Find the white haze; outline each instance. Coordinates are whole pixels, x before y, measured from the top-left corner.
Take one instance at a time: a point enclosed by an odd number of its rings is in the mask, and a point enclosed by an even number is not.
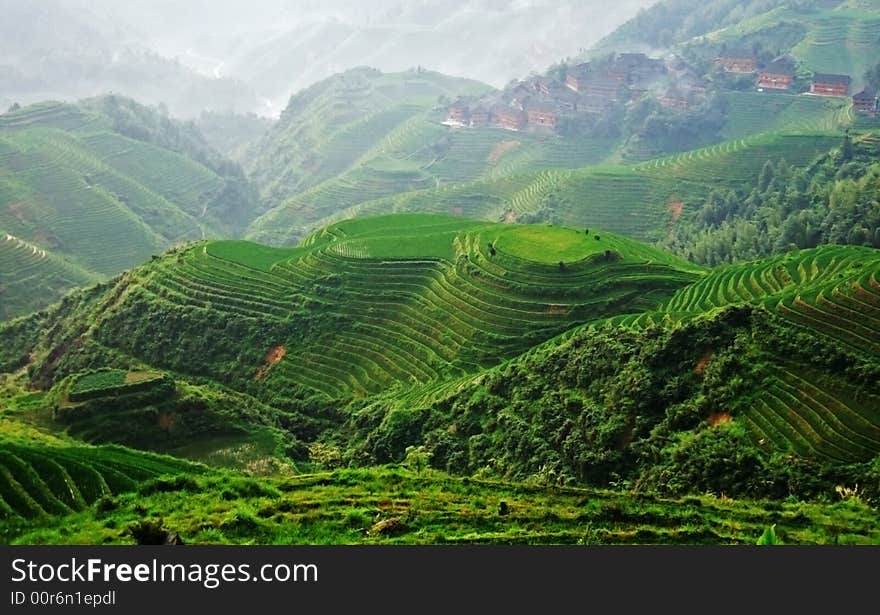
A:
[[[388,72],[418,66],[480,80],[499,87],[513,78],[544,70],[561,59],[578,55],[655,0],[618,0],[614,2],[585,0],[37,0],[0,0],[0,105],[13,100],[31,102],[42,97],[71,99],[113,91],[151,103],[166,102],[176,115],[193,116],[203,109],[245,111],[276,116],[291,94],[334,73],[356,66],[369,65]]]

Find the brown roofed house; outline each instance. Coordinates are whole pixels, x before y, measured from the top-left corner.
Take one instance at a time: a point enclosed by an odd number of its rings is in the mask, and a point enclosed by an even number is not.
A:
[[[492,110],[492,115],[495,125],[507,130],[516,131],[522,130],[525,126],[527,119],[526,114],[522,111],[509,106],[497,105]]]
[[[875,116],[880,112],[880,98],[877,91],[867,86],[865,89],[857,93],[853,97],[853,106],[856,112],[861,114]]]
[[[580,64],[567,72],[566,75],[565,85],[571,90],[575,92],[581,92],[591,75],[591,72],[588,64]]]
[[[795,74],[795,70],[793,65],[790,61],[783,59],[777,59],[759,71],[757,85],[758,89],[781,90],[789,90],[794,82]]]
[[[459,99],[447,108],[447,118],[445,124],[455,126],[467,126],[470,122],[470,116],[469,105],[461,99]]]
[[[738,74],[750,74],[756,72],[757,68],[757,58],[754,52],[750,50],[736,49],[730,49],[722,52],[715,61],[727,72]]]
[[[540,102],[529,105],[526,111],[527,115],[527,121],[530,128],[549,130],[555,131],[558,121],[558,116],[555,107],[545,102]]]
[[[488,126],[491,119],[490,112],[485,106],[478,106],[470,110],[470,119],[469,123],[470,127],[475,128]]]
[[[811,88],[811,93],[815,95],[825,96],[840,97],[848,96],[852,80],[850,76],[846,75],[817,73],[813,77]]]

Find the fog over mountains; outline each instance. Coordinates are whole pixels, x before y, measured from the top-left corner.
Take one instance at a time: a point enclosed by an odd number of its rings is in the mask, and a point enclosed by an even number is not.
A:
[[[166,103],[174,115],[187,117],[206,109],[278,115],[291,94],[334,73],[363,64],[391,72],[420,66],[501,86],[513,78],[544,69],[591,46],[654,0],[621,0],[610,7],[606,2],[570,0],[367,0],[183,0],[43,0],[39,2],[0,1],[0,106],[48,99],[75,99],[111,91],[135,97],[148,104]]]

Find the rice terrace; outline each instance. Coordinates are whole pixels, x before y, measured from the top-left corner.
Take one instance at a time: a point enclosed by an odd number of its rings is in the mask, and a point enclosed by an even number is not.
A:
[[[393,9],[312,6],[308,27],[280,8],[194,37],[187,12],[160,42],[148,14],[119,3],[74,1],[37,12],[28,2],[3,7],[23,29],[20,36],[0,22],[0,457],[0,544],[59,544],[510,544],[631,545],[880,544],[880,6],[861,0],[632,0],[599,19],[590,3],[514,3],[500,11],[487,2],[395,3]],[[27,24],[50,22],[57,51]],[[225,0],[205,19],[224,20]]]

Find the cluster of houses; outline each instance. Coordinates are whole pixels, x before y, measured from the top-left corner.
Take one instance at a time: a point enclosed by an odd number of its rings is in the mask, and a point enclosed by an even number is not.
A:
[[[478,99],[459,98],[447,110],[446,125],[457,127],[495,126],[513,131],[556,132],[562,118],[603,113],[617,103],[624,103],[642,96],[660,78],[668,72],[665,61],[639,53],[620,53],[606,60],[585,63],[569,68],[562,79],[535,76],[517,83],[496,96]]]
[[[779,58],[761,67],[758,56],[752,51],[746,50],[730,49],[722,52],[715,61],[725,72],[742,75],[755,75],[755,81],[758,91],[790,91],[795,84],[796,72],[794,62],[787,58]],[[837,97],[849,97],[852,87],[852,78],[848,75],[825,73],[815,73],[811,80],[809,93],[816,96]],[[877,92],[868,87],[852,96],[854,108],[859,114],[876,115],[880,112],[880,100]]]
[[[563,118],[603,114],[615,105],[637,100],[652,90],[658,103],[665,108],[683,111],[706,99],[709,84],[678,58],[663,59],[650,57],[642,53],[620,53],[605,59],[588,62],[568,68],[560,78],[536,76],[517,82],[498,94],[478,99],[460,98],[448,107],[445,124],[452,127],[477,127],[493,126],[513,131],[557,133]],[[724,49],[715,61],[726,72],[737,75],[754,76],[756,90],[785,92],[795,89],[796,65],[790,58],[783,57],[764,64],[752,50]],[[816,73],[812,77],[809,93],[816,96],[849,97],[853,80],[847,75]],[[858,113],[875,116],[880,115],[880,97],[871,87],[852,95],[854,108]]]

